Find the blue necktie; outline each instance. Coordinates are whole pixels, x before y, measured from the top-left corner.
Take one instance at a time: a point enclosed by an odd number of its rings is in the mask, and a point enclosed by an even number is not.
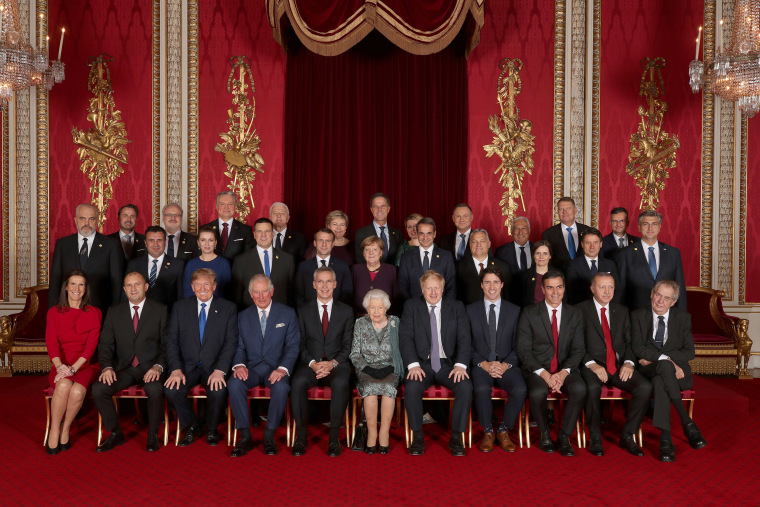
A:
[[[465,253],[465,234],[460,234],[461,241],[459,247],[457,251],[457,255],[456,260],[460,260],[463,256]]]
[[[655,336],[655,343],[658,349],[662,349],[664,342],[665,331],[666,329],[664,320],[664,316],[658,316],[658,324]]]
[[[264,268],[265,274],[268,278],[270,275],[270,265],[268,253],[268,250],[264,250]]]
[[[648,259],[649,268],[653,278],[656,280],[657,276],[657,266],[655,257],[654,252],[654,247],[648,247],[649,250]]]
[[[389,254],[389,251],[388,238],[385,232],[385,228],[384,226],[380,226],[380,237],[384,244],[384,252],[383,259],[387,259]]]
[[[520,264],[519,269],[524,270],[528,269],[527,268],[527,258],[525,250],[525,246],[520,246],[522,247],[519,247],[521,251],[520,254]]]
[[[174,239],[175,235],[169,235],[168,238],[167,253],[167,257],[172,258],[174,258]]]
[[[430,268],[428,253],[428,251],[424,251],[424,257],[422,265],[423,269],[423,273],[426,273]]]
[[[153,264],[153,265],[150,272],[149,279],[149,288],[153,288],[155,284],[157,276],[157,259],[152,260]]]
[[[205,309],[206,307],[206,303],[201,303],[201,311],[199,315],[199,332],[201,345],[203,343],[203,339],[206,322],[206,313]]]
[[[597,274],[598,273],[598,269],[596,264],[596,260],[591,260],[591,272],[592,276]]]
[[[266,311],[262,311],[261,314],[260,322],[262,338],[265,334],[266,326],[267,322],[267,318]]]
[[[437,373],[441,367],[440,354],[440,350],[438,340],[437,320],[435,314],[436,305],[432,305],[430,313],[431,337],[431,351],[430,356],[432,369]]]
[[[572,232],[572,227],[567,227],[566,229],[568,232],[568,249],[571,259],[574,259],[576,255],[577,248],[575,245],[574,239],[571,230]]]

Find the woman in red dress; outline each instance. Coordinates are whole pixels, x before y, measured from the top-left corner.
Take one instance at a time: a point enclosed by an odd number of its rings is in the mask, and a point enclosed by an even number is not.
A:
[[[99,375],[99,367],[89,364],[98,344],[101,322],[101,313],[99,309],[89,304],[89,290],[86,274],[80,270],[73,270],[66,275],[57,304],[48,311],[46,329],[46,345],[53,366],[49,375],[49,384],[55,387],[51,403],[51,425],[46,450],[49,455],[71,448],[70,427],[81,407],[88,388],[92,385]]]

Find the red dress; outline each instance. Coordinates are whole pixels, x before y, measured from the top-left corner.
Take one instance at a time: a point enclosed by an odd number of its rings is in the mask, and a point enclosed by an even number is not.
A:
[[[48,310],[46,329],[46,344],[48,352],[50,358],[59,357],[64,365],[73,365],[81,356],[89,360],[72,376],[67,378],[88,388],[93,384],[99,375],[100,371],[99,367],[89,363],[98,345],[101,322],[101,311],[96,307],[88,306],[86,311],[79,309],[71,308],[61,311],[55,306]],[[49,375],[49,385],[54,387],[54,381],[57,371],[53,366]]]

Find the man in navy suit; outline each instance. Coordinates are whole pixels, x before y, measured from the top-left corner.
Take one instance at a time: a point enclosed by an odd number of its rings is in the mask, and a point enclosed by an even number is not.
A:
[[[658,236],[661,229],[662,215],[655,210],[646,210],[639,215],[638,220],[639,228],[642,235],[640,243],[634,243],[619,253],[617,264],[623,295],[623,302],[632,310],[639,308],[647,308],[651,305],[650,296],[652,289],[657,281],[664,280],[673,280],[679,287],[680,296],[677,300],[678,309],[686,311],[687,307],[685,281],[680,250],[674,247],[658,241]]]
[[[259,273],[250,279],[249,292],[254,304],[238,314],[239,340],[234,359],[233,375],[229,383],[230,404],[235,420],[236,427],[241,433],[241,439],[231,452],[231,457],[242,457],[254,447],[250,428],[247,392],[251,387],[263,385],[269,388],[271,396],[263,445],[265,455],[275,455],[278,449],[273,436],[285,412],[290,390],[290,378],[299,353],[300,335],[297,317],[293,309],[272,299],[275,289],[269,277]]]
[[[492,452],[495,438],[503,450],[514,453],[515,447],[508,434],[509,430],[514,427],[527,395],[527,389],[524,378],[519,368],[519,361],[517,355],[517,327],[520,311],[519,307],[502,298],[501,292],[504,285],[504,275],[497,267],[487,267],[480,274],[481,286],[484,297],[466,307],[470,323],[472,338],[472,381],[474,393],[474,401],[480,423],[484,430],[484,437],[479,449],[484,452]],[[508,400],[505,406],[502,420],[494,436],[492,421],[493,408],[492,401],[492,388],[495,385],[508,393]]]
[[[139,213],[138,208],[133,204],[128,204],[121,207],[118,212],[118,216],[120,229],[108,236],[120,241],[124,255],[125,262],[141,255],[145,254],[145,236],[134,231]]]
[[[381,238],[385,244],[385,248],[383,252],[383,262],[394,264],[395,260],[396,251],[403,241],[403,236],[400,230],[392,227],[388,224],[388,217],[391,207],[390,200],[388,196],[382,193],[376,193],[371,196],[370,203],[370,209],[374,219],[372,223],[357,230],[354,241],[355,249],[355,258],[357,262],[363,258],[363,253],[361,245],[364,239],[371,236],[376,236]]]
[[[456,277],[457,297],[465,306],[477,301],[482,301],[483,297],[480,274],[488,267],[497,268],[502,274],[502,283],[507,286],[505,297],[508,295],[511,276],[510,268],[506,264],[489,254],[491,243],[486,229],[474,229],[470,236],[470,255],[463,256],[462,260],[456,263]]]
[[[542,238],[551,244],[553,253],[551,262],[553,266],[559,268],[564,272],[572,259],[582,253],[580,241],[588,226],[584,224],[578,223],[576,221],[577,208],[574,201],[571,197],[562,197],[557,202],[557,213],[560,220],[560,223],[546,229],[542,234]]]
[[[473,213],[469,205],[465,203],[460,203],[455,206],[452,215],[452,219],[456,227],[456,231],[443,237],[440,242],[441,248],[449,251],[457,262],[468,255],[470,248],[469,248],[472,231]]]
[[[575,305],[588,300],[592,297],[591,288],[591,278],[598,273],[610,273],[617,285],[619,279],[617,269],[614,262],[601,256],[602,234],[597,228],[589,228],[580,240],[583,253],[575,257],[570,263],[566,271],[567,275],[567,299],[570,304]]]
[[[603,256],[615,262],[620,252],[628,246],[636,242],[640,242],[640,238],[626,232],[629,224],[629,217],[627,209],[619,206],[611,210],[610,221],[612,232],[603,238],[602,251]]]
[[[443,297],[448,300],[456,299],[456,277],[454,261],[451,253],[435,245],[434,241],[436,236],[436,226],[433,218],[425,217],[420,220],[416,226],[420,246],[411,248],[402,256],[399,273],[399,283],[402,296],[406,299],[422,297],[420,279],[428,270],[432,270],[440,274],[445,279],[445,290]]]
[[[206,225],[210,227],[216,231],[217,237],[217,241],[215,253],[223,256],[232,262],[236,256],[253,248],[255,244],[252,228],[250,226],[235,219],[237,197],[235,193],[231,191],[222,191],[217,195],[216,204],[218,219],[214,220]]]
[[[467,370],[471,357],[471,339],[469,322],[462,302],[452,299],[442,300],[445,280],[439,273],[430,270],[423,275],[419,282],[423,296],[408,300],[404,307],[400,325],[399,348],[408,372],[405,383],[405,403],[413,436],[409,451],[410,455],[422,455],[424,451],[424,439],[422,431],[423,417],[423,395],[426,389],[435,383],[452,390],[455,397],[452,414],[452,431],[448,447],[454,456],[465,456],[463,436],[472,399],[472,384]]]
[[[163,207],[162,214],[162,219],[167,235],[166,249],[165,252],[169,258],[173,257],[186,262],[200,255],[200,250],[197,236],[181,230],[183,213],[182,207],[175,203],[168,203]]]
[[[230,369],[238,338],[237,312],[235,304],[213,295],[216,285],[216,275],[212,269],[202,268],[192,273],[191,284],[195,297],[182,299],[175,304],[172,311],[166,338],[166,357],[170,376],[164,384],[165,397],[173,404],[177,412],[181,428],[186,431],[179,445],[188,446],[201,434],[201,428],[192,407],[192,401],[187,398],[189,390],[200,383],[204,385],[208,402],[207,421],[207,444],[216,446],[220,438],[217,429],[220,414],[227,398],[227,385],[225,378]]]
[[[273,224],[274,228],[274,235],[273,239],[274,247],[292,255],[296,264],[303,260],[306,247],[306,239],[303,233],[292,230],[288,226],[290,216],[288,206],[281,202],[275,202],[270,207],[270,213],[269,217]]]
[[[298,266],[296,274],[296,300],[299,306],[307,301],[317,298],[317,292],[313,284],[315,271],[321,267],[328,267],[333,269],[336,279],[336,286],[333,296],[346,304],[353,305],[353,285],[350,268],[346,262],[331,255],[335,236],[332,230],[328,228],[321,228],[314,234],[314,245],[316,249],[316,254],[314,258],[302,261]]]
[[[495,254],[496,258],[506,263],[510,268],[512,274],[526,270],[532,266],[532,258],[531,254],[532,244],[529,240],[530,234],[530,224],[528,218],[524,217],[517,217],[512,220],[510,228],[512,236],[514,240],[498,248]]]
[[[170,311],[176,301],[184,297],[183,288],[184,262],[180,259],[170,258],[165,254],[166,236],[165,230],[159,226],[151,226],[146,229],[145,242],[148,254],[131,260],[127,265],[127,272],[139,272],[150,283],[147,297],[166,305]],[[127,295],[123,292],[121,300],[127,300]]]

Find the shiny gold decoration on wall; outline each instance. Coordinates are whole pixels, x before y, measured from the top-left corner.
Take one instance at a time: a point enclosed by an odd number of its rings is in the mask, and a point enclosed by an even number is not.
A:
[[[94,127],[85,132],[75,127],[71,129],[74,142],[78,147],[77,152],[82,162],[80,168],[87,176],[91,183],[90,189],[91,201],[99,210],[98,227],[102,233],[108,203],[113,196],[112,183],[124,170],[120,164],[128,164],[127,143],[131,142],[126,137],[125,125],[121,119],[121,112],[116,109],[108,64],[114,58],[108,55],[103,54],[87,59],[90,70],[88,78],[88,91],[93,92],[87,112],[87,119],[93,123]]]
[[[222,141],[215,146],[214,150],[223,153],[227,168],[224,174],[232,180],[227,187],[236,193],[238,219],[244,221],[246,217],[255,206],[253,199],[252,185],[257,171],[263,173],[264,160],[258,151],[261,142],[253,123],[255,116],[255,100],[253,95],[255,88],[251,70],[245,56],[236,56],[229,59],[232,69],[228,78],[227,91],[233,95],[233,108],[228,110],[228,120],[229,130],[219,134]],[[246,83],[246,76],[250,83]]]
[[[640,87],[640,96],[645,97],[647,107],[639,106],[638,113],[641,117],[637,132],[631,135],[629,161],[626,167],[627,174],[635,178],[637,186],[641,188],[641,200],[640,209],[656,209],[659,205],[659,193],[665,189],[665,180],[669,177],[668,170],[676,167],[676,152],[680,145],[679,139],[662,130],[663,117],[669,106],[664,100],[664,83],[661,72],[666,60],[660,57],[653,59],[646,57],[641,63],[643,70]]]
[[[502,214],[505,218],[505,226],[509,226],[521,201],[523,210],[525,210],[522,182],[526,173],[532,175],[534,164],[532,155],[535,150],[534,143],[535,136],[531,134],[532,124],[528,119],[519,119],[519,110],[516,106],[516,97],[521,91],[522,84],[519,73],[523,65],[522,60],[505,58],[498,64],[501,71],[497,81],[497,98],[502,112],[499,116],[495,115],[489,116],[489,129],[494,135],[492,144],[484,145],[487,158],[497,154],[501,159],[501,163],[494,173],[499,174],[499,182],[505,190],[500,203]]]

